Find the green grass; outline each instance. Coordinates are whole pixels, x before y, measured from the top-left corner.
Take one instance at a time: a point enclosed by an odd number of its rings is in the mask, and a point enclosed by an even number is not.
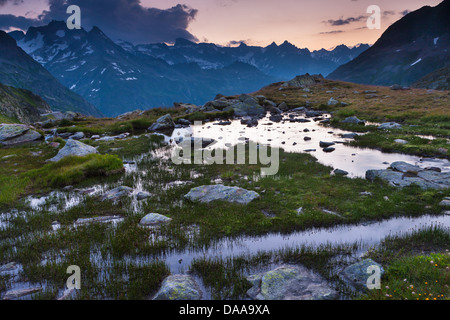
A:
[[[382,278],[382,282],[381,290],[375,290],[371,291],[366,295],[361,296],[362,299],[381,300],[450,300],[449,279],[450,255],[449,249],[450,245],[450,233],[448,228],[444,226],[434,226],[424,229],[415,231],[408,235],[400,235],[387,237],[380,246],[369,251],[366,255],[386,266],[386,272]]]
[[[31,180],[34,185],[44,188],[53,187],[63,187],[69,185],[76,184],[88,178],[98,176],[111,174],[117,172],[123,168],[122,160],[116,156],[110,155],[91,154],[83,157],[77,157],[73,156],[64,158],[56,163],[51,163],[46,165],[41,168],[33,170],[24,175],[25,177]]]

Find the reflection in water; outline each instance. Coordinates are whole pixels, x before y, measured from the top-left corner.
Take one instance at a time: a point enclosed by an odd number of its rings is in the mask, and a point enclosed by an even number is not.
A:
[[[352,147],[344,144],[353,140],[340,137],[351,132],[338,129],[323,127],[319,122],[295,113],[295,119],[311,120],[304,123],[297,122],[291,123],[288,115],[286,115],[283,122],[273,124],[267,117],[259,121],[259,126],[250,128],[241,124],[239,120],[235,120],[228,126],[220,126],[209,123],[182,129],[176,129],[170,138],[166,136],[166,143],[182,137],[190,136],[214,139],[218,142],[212,147],[226,149],[239,143],[245,138],[260,144],[269,144],[273,147],[283,148],[286,152],[299,153],[307,152],[314,156],[321,164],[349,172],[349,177],[364,177],[367,170],[388,168],[390,164],[396,161],[402,161],[425,168],[430,166],[439,167],[444,172],[450,172],[450,162],[445,159],[428,159],[415,156],[396,153],[384,153],[377,150]],[[335,151],[331,153],[324,152],[320,145],[320,141],[327,142],[334,142]],[[322,118],[330,117],[326,115]]]

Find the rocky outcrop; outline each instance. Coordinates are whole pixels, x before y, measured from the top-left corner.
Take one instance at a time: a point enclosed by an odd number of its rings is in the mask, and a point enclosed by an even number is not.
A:
[[[7,86],[0,83],[0,114],[1,114],[11,119],[15,119],[22,123],[31,124],[40,120],[40,113],[51,112],[50,106],[40,97],[27,90]]]
[[[323,278],[302,266],[290,266],[284,265],[268,272],[254,275],[247,278],[254,286],[247,292],[248,296],[255,300],[331,300],[339,297],[337,292],[329,286]]]
[[[287,82],[286,83],[288,87],[303,88],[305,88],[314,85],[324,79],[322,75],[311,75],[307,73],[305,75],[301,75],[297,76],[293,79]]]
[[[390,185],[401,188],[412,185],[417,185],[423,189],[445,189],[450,187],[450,173],[446,172],[438,172],[429,168],[425,169],[403,162],[395,162],[391,164],[390,168],[383,170],[368,170],[366,173],[366,179],[373,181],[377,178],[387,181]]]
[[[171,130],[175,128],[175,124],[170,114],[167,114],[161,117],[151,126],[149,128],[150,131],[160,131]]]
[[[48,160],[48,161],[55,162],[59,161],[64,158],[70,156],[86,156],[86,155],[98,153],[97,149],[91,146],[85,144],[79,141],[69,139],[66,144],[59,152],[54,158]]]
[[[0,124],[0,145],[5,146],[9,146],[32,142],[41,139],[42,135],[30,127],[26,125],[14,124]]]
[[[194,279],[190,276],[186,275],[170,275],[164,280],[160,289],[156,294],[152,300],[200,300],[202,296],[201,291]]]
[[[229,187],[219,184],[217,185],[212,185],[202,186],[195,188],[191,189],[189,193],[185,195],[185,198],[191,201],[195,202],[208,203],[219,200],[221,201],[225,201],[230,203],[247,204],[260,197],[258,193],[237,187]]]

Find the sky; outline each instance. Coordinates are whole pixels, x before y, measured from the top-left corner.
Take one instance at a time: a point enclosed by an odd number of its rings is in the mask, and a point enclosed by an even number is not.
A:
[[[151,43],[160,42],[173,43],[175,39],[181,37],[197,42],[209,42],[221,45],[237,45],[241,42],[251,45],[266,46],[273,42],[280,44],[287,40],[298,47],[313,50],[324,48],[329,49],[341,44],[352,46],[361,43],[373,44],[391,24],[400,19],[405,13],[416,10],[426,5],[436,6],[443,0],[253,0],[28,0],[0,0],[0,30],[25,30],[30,26],[41,26],[52,20],[66,20],[69,16],[65,9],[70,5],[78,5],[81,10],[81,26],[89,31],[95,24],[114,40],[121,39],[136,43]],[[373,30],[367,29],[367,20],[369,16],[366,9],[371,5],[378,5],[381,10],[381,28]]]

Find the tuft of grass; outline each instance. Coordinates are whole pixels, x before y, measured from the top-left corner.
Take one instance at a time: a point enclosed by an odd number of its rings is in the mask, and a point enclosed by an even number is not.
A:
[[[25,174],[24,177],[29,179],[34,185],[42,188],[53,187],[61,187],[78,183],[86,179],[91,177],[108,175],[122,170],[123,166],[122,160],[116,156],[110,155],[91,154],[83,157],[77,157],[75,156],[67,157],[55,163],[50,163],[38,169],[32,170]]]

